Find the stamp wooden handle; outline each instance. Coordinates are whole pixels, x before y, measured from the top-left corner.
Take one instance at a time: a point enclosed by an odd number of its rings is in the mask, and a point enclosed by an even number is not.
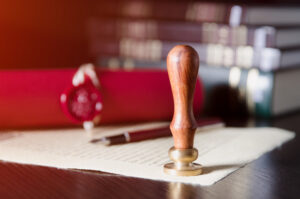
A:
[[[193,148],[194,135],[196,130],[197,124],[194,117],[193,110],[193,101],[195,86],[197,78],[199,66],[199,57],[196,51],[192,47],[184,45],[178,45],[173,48],[169,53],[167,59],[167,67],[173,95],[174,103],[174,113],[172,121],[170,127],[173,137],[174,141],[174,147],[177,149],[188,149]]]

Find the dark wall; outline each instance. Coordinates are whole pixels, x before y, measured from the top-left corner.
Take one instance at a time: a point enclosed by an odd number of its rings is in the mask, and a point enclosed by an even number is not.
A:
[[[85,36],[85,23],[86,19],[89,15],[92,1],[79,1],[53,0],[49,1],[33,0],[7,1],[1,1],[0,22],[0,69],[29,68],[69,67],[75,67],[84,62],[89,61],[87,54]]]

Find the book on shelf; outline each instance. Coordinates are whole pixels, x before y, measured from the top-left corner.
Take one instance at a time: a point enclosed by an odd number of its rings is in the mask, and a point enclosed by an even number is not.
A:
[[[297,89],[296,85],[300,85],[300,68],[296,67],[287,69],[273,70],[275,71],[264,72],[255,68],[249,69],[244,69],[237,67],[209,66],[205,64],[200,64],[199,72],[205,91],[205,112],[209,114],[226,114],[230,113],[234,114],[247,112],[260,117],[270,117],[285,114],[300,109],[300,94]],[[123,68],[127,69],[140,68],[147,69],[151,68],[166,69],[166,65],[165,61],[144,61],[129,59],[124,59],[116,57],[106,57],[101,58],[99,57],[97,61],[100,66],[106,66],[112,68]]]
[[[221,3],[209,2],[174,1],[171,3],[168,1],[137,1],[139,0],[123,1],[108,1],[99,3],[95,8],[97,15],[112,17],[123,17],[136,18],[134,17],[143,18],[175,20],[188,21],[207,22],[226,23],[234,26],[242,24],[251,25],[300,25],[300,7],[290,6],[275,6],[251,5],[241,5]]]
[[[264,47],[283,48],[300,46],[300,27],[286,27],[282,26],[278,27],[270,26],[250,26],[242,25],[233,27],[226,24],[189,22],[143,19],[120,19],[109,19],[91,18],[87,24],[87,30],[90,39],[107,38],[118,40],[124,38],[151,40],[179,41],[182,42],[200,42],[204,44],[219,44],[231,46],[240,46],[249,45],[255,47]]]
[[[95,71],[101,86],[95,87],[91,81],[74,85],[74,76],[78,70],[74,68],[66,68],[64,69],[30,70],[0,70],[0,107],[0,129],[64,127],[80,125],[85,121],[93,121],[100,124],[125,123],[129,122],[168,121],[172,118],[173,112],[172,94],[167,71],[155,70],[145,71],[139,70],[127,71],[123,70],[115,71],[98,68]],[[202,84],[198,78],[196,85],[193,106],[194,112],[197,117],[200,115],[203,105],[203,95]]]
[[[291,67],[300,64],[300,48],[290,48],[286,49],[272,48],[257,48],[250,46],[227,46],[220,44],[205,44],[193,42],[162,41],[160,40],[150,40],[123,38],[118,40],[110,39],[103,39],[100,38],[90,41],[90,52],[93,57],[110,56],[136,59],[140,60],[159,61],[165,59],[168,53],[175,45],[182,44],[186,44],[191,46],[198,52],[201,62],[207,64],[212,65],[239,66],[245,68],[258,68],[264,71],[269,71],[280,68],[287,67]]]

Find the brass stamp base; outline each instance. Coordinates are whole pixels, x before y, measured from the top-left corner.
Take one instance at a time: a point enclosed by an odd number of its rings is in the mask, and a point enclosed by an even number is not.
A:
[[[193,176],[200,175],[202,172],[202,166],[200,164],[194,163],[190,163],[189,165],[185,166],[183,166],[179,168],[176,167],[175,163],[168,163],[164,165],[164,172],[170,175],[181,176]]]
[[[173,147],[169,150],[169,158],[175,162],[165,164],[164,167],[164,172],[170,175],[183,176],[191,176],[200,175],[202,172],[202,167],[200,164],[194,163],[192,162],[197,159],[198,155],[198,153],[197,149],[193,148],[189,149],[177,149]]]

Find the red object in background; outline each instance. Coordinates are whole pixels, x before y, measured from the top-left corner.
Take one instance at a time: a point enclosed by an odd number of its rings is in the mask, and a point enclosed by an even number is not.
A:
[[[71,126],[75,124],[63,111],[60,102],[60,96],[66,89],[72,85],[72,78],[77,69],[57,69],[55,70],[30,70],[0,71],[0,128],[22,128],[55,127]],[[97,74],[100,81],[100,92],[103,103],[100,124],[127,122],[136,122],[160,120],[171,120],[173,113],[173,100],[167,72],[159,70],[154,70],[114,71],[97,69]],[[203,103],[203,90],[199,79],[196,85],[194,100],[194,111],[196,116],[199,116]]]
[[[82,123],[86,121],[94,121],[96,116],[100,115],[102,108],[102,98],[100,93],[99,88],[95,87],[90,79],[87,79],[81,84],[77,86],[73,85],[69,88],[60,96],[61,106],[65,114],[72,120],[76,123]]]

